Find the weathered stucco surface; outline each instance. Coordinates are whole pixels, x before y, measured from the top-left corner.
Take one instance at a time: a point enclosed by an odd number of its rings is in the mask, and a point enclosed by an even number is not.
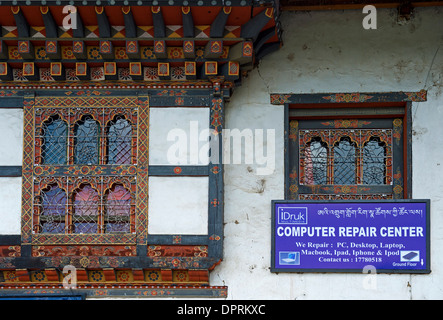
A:
[[[224,261],[211,273],[211,285],[228,285],[228,299],[441,299],[443,295],[443,201],[443,153],[438,146],[443,140],[443,14],[442,8],[416,8],[412,20],[398,24],[396,10],[377,9],[377,30],[364,30],[361,23],[365,15],[359,10],[325,12],[283,12],[282,17],[284,46],[278,51],[264,58],[236,90],[226,110],[226,128],[275,128],[276,168],[274,174],[263,176],[254,175],[258,166],[254,164],[225,165],[225,222]],[[284,198],[283,153],[283,106],[272,106],[269,102],[269,93],[375,92],[416,91],[428,89],[428,102],[413,104],[413,198],[431,198],[431,275],[420,275],[378,274],[375,279],[363,274],[271,274],[270,269],[271,235],[271,200]]]

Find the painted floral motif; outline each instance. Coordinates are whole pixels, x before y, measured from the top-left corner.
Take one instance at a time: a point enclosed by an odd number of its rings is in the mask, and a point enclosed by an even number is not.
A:
[[[72,46],[65,46],[63,47],[62,48],[62,58],[65,59],[76,59],[76,58],[73,53],[73,49]]]
[[[36,47],[35,50],[36,56],[36,60],[49,60],[49,58],[46,54],[46,51],[44,46],[40,46],[42,47]]]
[[[66,75],[65,73],[66,77],[66,80],[69,81],[79,81],[79,78],[77,77],[75,69],[71,69],[73,68],[69,69],[66,69]]]
[[[19,52],[18,51],[18,47],[10,47],[9,50],[9,59],[16,60],[21,60],[22,58]]]
[[[102,67],[95,67],[91,68],[91,80],[103,80],[105,79],[104,72],[104,68]]]
[[[40,80],[43,81],[55,81],[51,74],[50,69],[51,68],[42,68],[40,69],[39,70],[40,76]]]
[[[152,47],[142,47],[142,51],[141,49],[142,54],[142,58],[145,59],[156,59],[154,52]]]
[[[132,76],[131,78],[129,68],[118,68],[118,80],[123,81],[125,81],[132,80]]]
[[[159,281],[160,277],[159,272],[157,271],[149,271],[148,273],[147,271],[146,277],[147,275],[147,280],[150,281],[154,281],[152,282]]]
[[[13,69],[13,77],[14,81],[28,81],[28,80],[23,74],[23,70],[21,69]]]
[[[168,53],[168,58],[171,59],[180,59],[184,58],[183,49],[178,47],[172,47],[167,49]]]
[[[172,67],[171,70],[171,75],[174,80],[186,80],[185,72],[184,67]]]
[[[271,102],[271,104],[275,105],[279,105],[287,103],[291,95],[289,94],[271,94],[270,98]]]
[[[152,81],[159,80],[158,72],[157,68],[149,67],[145,67],[144,70],[144,80],[150,80]]]
[[[324,96],[323,99],[338,103],[345,102],[364,102],[374,97],[365,94],[355,93],[336,93],[338,94],[333,94],[328,96]]]
[[[420,102],[427,101],[427,91],[423,89],[418,92],[407,92],[404,94],[408,97],[403,100],[407,101]]]
[[[98,60],[102,59],[100,52],[100,51],[99,47],[88,47],[88,53],[87,51],[88,59],[94,60]]]
[[[116,47],[115,50],[115,58],[118,59],[128,59],[128,55],[127,57],[126,51],[124,47]]]
[[[176,271],[175,274],[175,281],[182,282],[184,282],[188,280],[188,273],[184,271]]]
[[[372,124],[370,123],[372,122],[353,119],[350,120],[347,119],[343,120],[337,120],[325,122],[322,122],[322,125],[337,128],[360,128],[364,126],[365,125]]]

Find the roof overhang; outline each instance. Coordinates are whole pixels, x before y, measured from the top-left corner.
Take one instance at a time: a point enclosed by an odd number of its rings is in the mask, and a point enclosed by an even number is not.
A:
[[[0,78],[1,82],[44,81],[97,81],[104,80],[137,81],[176,80],[208,81],[211,77],[220,77],[234,86],[240,83],[243,76],[264,56],[281,47],[281,36],[278,1],[254,1],[248,0],[214,1],[132,1],[128,0],[90,1],[85,0],[25,1],[1,1],[0,14],[1,35],[0,40]]]

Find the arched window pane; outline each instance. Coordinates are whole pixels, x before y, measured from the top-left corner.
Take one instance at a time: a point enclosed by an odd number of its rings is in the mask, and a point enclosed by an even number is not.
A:
[[[67,206],[67,201],[66,192],[62,189],[56,185],[52,185],[47,189],[42,191],[41,196],[41,209],[40,218],[41,232],[46,233],[64,233],[65,225],[65,217]]]
[[[321,184],[327,184],[327,149],[325,145],[321,141],[318,137],[312,141],[306,146],[304,155],[305,159],[305,171],[304,184],[312,184],[316,185]]]
[[[87,116],[77,123],[75,130],[75,164],[98,164],[99,158],[99,138],[100,126],[91,116]]]
[[[84,185],[75,195],[73,211],[73,217],[74,233],[96,233],[97,231],[99,197],[97,191],[93,189],[90,185]]]
[[[349,138],[344,138],[336,144],[334,148],[334,184],[344,185],[349,184],[356,184],[356,152],[355,143],[351,142]]]
[[[120,232],[130,232],[130,225],[129,221],[131,208],[131,195],[129,191],[120,185],[115,185],[109,192],[106,198],[106,213],[105,222],[106,220],[105,229],[105,233]]]
[[[370,141],[365,144],[363,152],[363,184],[381,185],[385,183],[385,174],[386,170],[385,157],[385,148],[384,143],[380,143],[378,138],[372,137]]]
[[[57,164],[66,164],[67,146],[67,124],[63,120],[55,118],[51,118],[43,124],[42,162],[44,164],[50,164],[48,165]]]
[[[131,125],[129,121],[122,118],[112,122],[109,128],[108,135],[108,164],[131,164],[131,147],[132,129]]]

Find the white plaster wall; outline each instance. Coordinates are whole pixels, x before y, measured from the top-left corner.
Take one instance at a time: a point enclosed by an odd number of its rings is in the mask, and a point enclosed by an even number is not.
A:
[[[153,176],[149,178],[149,199],[148,234],[172,234],[177,235],[181,234],[200,235],[206,235],[208,232],[207,228],[208,222],[208,177],[159,177]]]
[[[0,109],[0,151],[0,166],[19,166],[22,164],[23,150],[23,110],[19,109]],[[0,178],[0,234],[4,235],[9,234],[20,234],[21,192],[21,178]]]
[[[21,233],[20,227],[21,219],[21,188],[22,178],[0,178],[0,235],[16,235]]]
[[[362,20],[365,15],[359,10],[304,12],[283,12],[281,16],[284,46],[278,51],[264,58],[235,91],[226,109],[226,128],[274,128],[276,133],[276,169],[272,175],[256,176],[257,164],[225,165],[225,218],[224,261],[211,272],[211,285],[228,285],[228,299],[443,299],[443,163],[443,152],[440,146],[443,141],[443,8],[416,8],[412,21],[398,24],[395,9],[377,9],[377,30],[366,30],[362,28]],[[284,198],[283,151],[283,106],[272,106],[269,102],[270,93],[378,92],[403,91],[416,91],[428,89],[428,101],[423,103],[413,103],[413,198],[430,198],[432,202],[431,221],[431,275],[421,275],[377,274],[375,289],[364,289],[368,279],[364,274],[270,274],[271,228],[271,200]]]
[[[0,166],[12,165],[19,166],[22,164],[23,152],[23,109],[0,109],[0,126],[1,130],[0,139]]]
[[[209,160],[206,151],[206,157],[199,156],[199,151],[203,149],[208,140],[208,131],[205,135],[204,129],[209,130],[209,108],[184,107],[174,108],[168,108],[150,107],[149,153],[149,161],[150,165],[201,165],[208,164]]]

